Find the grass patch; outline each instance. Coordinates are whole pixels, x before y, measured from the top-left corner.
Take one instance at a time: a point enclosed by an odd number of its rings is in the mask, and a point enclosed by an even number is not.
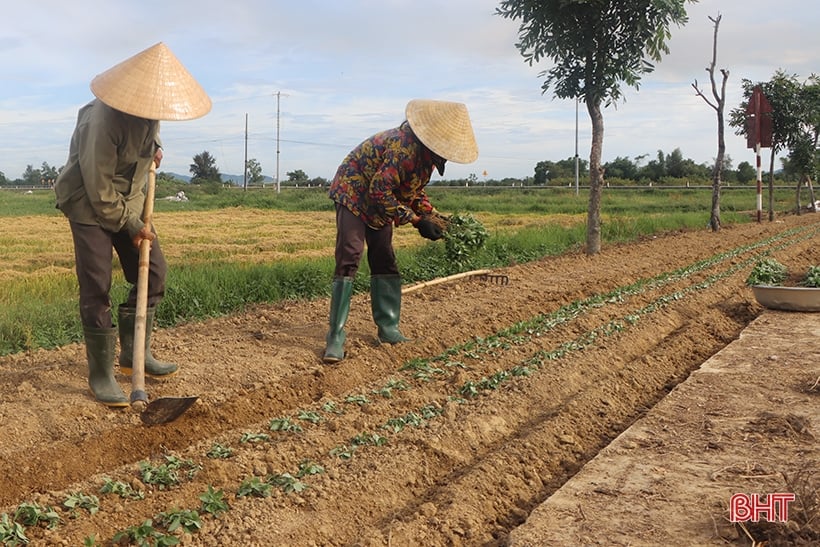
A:
[[[157,200],[157,211],[166,211],[159,225],[169,266],[166,296],[157,311],[156,322],[162,327],[234,313],[254,304],[325,297],[329,294],[333,268],[333,241],[332,204],[323,189],[243,190],[216,190],[213,194],[192,186],[185,189],[192,201],[179,203]],[[411,228],[396,230],[397,256],[404,281],[409,284],[479,268],[496,268],[522,263],[583,248],[586,238],[586,195],[576,196],[571,189],[451,189],[430,187],[429,195],[438,208],[448,213],[484,211],[490,235],[483,247],[455,264],[448,257],[443,242],[423,242]],[[50,265],[17,261],[17,255],[0,249],[0,260],[12,265],[6,277],[0,277],[0,355],[38,348],[52,348],[83,339],[77,304],[77,285],[73,269],[67,223],[53,207],[53,192],[37,191],[32,194],[3,192],[0,215],[29,215],[26,234],[37,233],[37,219],[42,218],[43,239],[52,240]],[[688,228],[707,229],[710,193],[701,191],[661,190],[613,191],[606,189],[602,206],[602,243],[629,242],[652,234]],[[725,192],[722,219],[725,224],[750,221],[754,198],[753,188]],[[112,296],[114,306],[124,301],[128,288],[115,263]],[[358,292],[369,291],[368,261],[363,260],[353,288]],[[298,218],[307,219],[301,235],[295,223],[275,214],[279,211],[304,211]],[[217,227],[206,213],[184,214],[193,208],[212,209],[237,206],[215,212]],[[35,240],[27,241],[24,256],[44,254]],[[791,207],[792,192],[782,192]],[[194,237],[204,238],[200,245],[192,243]],[[177,191],[173,188],[164,190],[168,196]],[[264,223],[274,218],[279,224]]]

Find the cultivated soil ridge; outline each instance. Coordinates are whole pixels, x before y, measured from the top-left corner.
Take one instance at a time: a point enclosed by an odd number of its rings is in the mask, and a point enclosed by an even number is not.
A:
[[[513,531],[601,451],[764,313],[744,281],[759,258],[771,256],[795,271],[820,263],[818,215],[786,215],[774,222],[726,226],[720,231],[681,231],[605,248],[594,257],[578,252],[496,270],[510,279],[506,286],[472,277],[432,286],[404,295],[401,328],[413,341],[395,346],[376,344],[368,294],[355,294],[347,327],[346,359],[334,367],[321,364],[329,303],[327,299],[256,306],[240,314],[154,331],[153,355],[181,364],[180,373],[165,382],[148,381],[149,397],[198,395],[198,402],[174,423],[146,428],[132,410],[111,411],[94,402],[88,393],[84,348],[81,344],[0,357],[0,511],[12,518],[22,503],[52,508],[60,522],[25,525],[25,534],[33,545],[109,544],[114,535],[151,521],[150,533],[175,537],[185,545],[250,545],[487,546],[507,544]],[[720,437],[721,451],[760,435],[759,447],[779,442],[778,432],[759,427],[745,435]],[[178,510],[197,511],[198,527],[170,530],[163,516]],[[722,404],[720,417],[744,420],[746,410],[731,407],[741,392],[712,397]],[[721,452],[703,445],[703,430],[690,443],[699,459]],[[773,472],[797,472],[798,461],[783,460]],[[205,503],[218,493],[228,508],[222,512]],[[782,400],[795,396],[793,386],[784,386]],[[123,390],[130,391],[130,378],[118,374]],[[813,437],[798,438],[814,450]],[[650,543],[653,537],[642,527],[641,536]]]

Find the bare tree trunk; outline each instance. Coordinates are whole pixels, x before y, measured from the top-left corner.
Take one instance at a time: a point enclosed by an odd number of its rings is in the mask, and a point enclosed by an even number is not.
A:
[[[817,213],[817,205],[816,207],[817,201],[815,195],[814,190],[811,179],[807,174],[807,184],[809,191],[810,200],[811,200],[810,210]]]
[[[714,103],[708,98],[699,87],[696,80],[692,85],[698,95],[711,107],[716,111],[718,127],[718,152],[713,172],[712,197],[712,204],[710,218],[711,229],[715,232],[719,231],[721,226],[720,219],[720,185],[725,154],[724,113],[727,80],[729,76],[729,71],[725,69],[720,70],[722,77],[722,85],[719,92],[715,76],[717,53],[717,42],[719,26],[722,16],[718,14],[715,18],[709,17],[714,25],[712,56],[711,63],[706,69],[710,77],[711,90]]]
[[[798,179],[796,190],[796,214],[799,215],[801,214],[801,188],[803,183],[803,179],[802,177]]]
[[[718,101],[719,108],[716,109],[717,114],[718,134],[718,152],[713,173],[712,190],[712,200],[710,220],[710,225],[713,232],[717,232],[721,229],[720,212],[720,189],[725,152],[725,141],[723,108],[724,104],[723,95]],[[724,76],[724,89],[726,79]],[[713,90],[714,88],[714,78],[713,80]]]
[[[602,149],[604,130],[603,117],[600,108],[600,104],[591,99],[587,99],[587,107],[592,124],[592,140],[590,156],[590,183],[587,228],[586,253],[592,255],[599,253],[601,249],[601,228],[600,213],[603,184],[603,170],[601,165]]]

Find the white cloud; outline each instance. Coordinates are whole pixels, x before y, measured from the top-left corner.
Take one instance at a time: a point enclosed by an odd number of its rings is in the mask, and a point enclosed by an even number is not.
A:
[[[77,109],[92,97],[88,85],[96,74],[161,40],[165,42],[212,96],[213,111],[200,120],[162,124],[167,156],[162,168],[186,174],[193,155],[207,150],[215,156],[222,173],[241,173],[245,146],[244,124],[248,114],[248,155],[259,160],[266,175],[274,175],[276,156],[276,92],[280,92],[280,176],[298,168],[313,176],[330,177],[348,150],[373,133],[400,123],[407,99],[425,97],[464,101],[469,107],[481,154],[475,165],[448,165],[447,178],[486,172],[493,178],[531,176],[536,161],[565,159],[575,153],[575,104],[541,93],[541,66],[529,67],[515,48],[518,23],[494,15],[496,0],[366,0],[238,1],[194,0],[131,2],[123,0],[38,1],[5,6],[3,28],[0,32],[0,65],[4,67],[4,83],[0,90],[0,171],[16,179],[28,164],[63,164]],[[730,69],[727,109],[740,102],[742,77],[766,81],[779,67],[804,77],[817,70],[819,11],[806,9],[804,0],[780,0],[775,7],[761,0],[705,0],[687,6],[691,21],[683,28],[672,28],[671,51],[643,81],[639,92],[625,87],[626,102],[605,110],[604,160],[679,149],[697,162],[710,162],[716,153],[715,112],[693,93],[691,82],[709,85],[705,70],[711,57],[713,27],[707,16],[723,15],[719,34],[718,67]],[[749,160],[744,141],[727,128],[728,150],[735,162]],[[582,104],[579,119],[580,156],[589,156],[589,121]]]

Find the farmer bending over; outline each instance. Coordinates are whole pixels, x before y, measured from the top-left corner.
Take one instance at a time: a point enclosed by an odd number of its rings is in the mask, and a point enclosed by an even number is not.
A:
[[[401,280],[392,243],[393,226],[413,224],[424,238],[436,240],[442,237],[441,228],[430,218],[437,213],[424,192],[434,168],[443,176],[446,160],[469,164],[477,158],[478,150],[466,106],[460,103],[429,100],[411,100],[406,107],[406,120],[398,127],[381,132],[364,141],[348,154],[338,169],[330,187],[329,196],[336,204],[336,227],[335,267],[327,335],[323,363],[336,363],[344,358],[345,324],[348,317],[353,284],[365,243],[368,248],[367,256],[371,274],[370,287],[372,316],[378,328],[378,342],[392,344],[407,341],[398,328],[401,308]]]
[[[146,183],[151,163],[160,164],[162,153],[159,135],[159,120],[187,120],[205,115],[211,109],[211,100],[164,43],[159,43],[94,77],[90,87],[96,98],[81,109],[70,143],[68,159],[55,184],[57,206],[68,218],[73,239],[79,290],[79,305],[89,369],[89,385],[96,400],[110,407],[128,406],[129,401],[115,380],[113,373],[117,329],[113,327],[110,294],[112,278],[112,249],[116,251],[126,279],[132,286],[125,303],[118,307],[118,321],[121,350],[119,361],[122,373],[131,374],[136,309],[139,246],[142,239],[151,241],[145,350],[145,375],[164,379],[177,371],[177,365],[154,360],[149,348],[151,330],[156,305],[164,295],[167,266],[153,228],[142,222]]]

